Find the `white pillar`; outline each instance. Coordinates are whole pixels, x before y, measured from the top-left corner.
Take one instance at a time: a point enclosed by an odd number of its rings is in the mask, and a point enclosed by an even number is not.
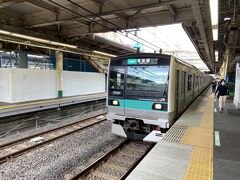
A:
[[[238,107],[240,107],[240,63],[239,61],[236,65],[236,74],[235,85],[234,100],[234,104]]]
[[[56,64],[57,80],[57,93],[59,98],[63,97],[63,76],[62,78],[63,74],[62,76],[63,70],[63,52],[59,51],[56,51]]]

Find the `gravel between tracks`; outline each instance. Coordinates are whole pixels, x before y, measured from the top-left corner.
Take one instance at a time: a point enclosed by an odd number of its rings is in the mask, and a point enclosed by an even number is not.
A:
[[[77,169],[74,168],[88,165],[112,148],[123,141],[123,139],[112,134],[111,131],[111,123],[107,121],[100,124],[61,139],[53,143],[35,150],[29,153],[23,155],[9,162],[0,165],[0,179],[4,180],[15,179],[37,179],[41,180],[52,179],[64,179]]]
[[[80,116],[66,118],[66,119],[57,123],[51,124],[49,124],[43,127],[35,128],[28,130],[24,132],[14,134],[1,139],[0,140],[0,144],[1,144],[12,141],[16,139],[22,138],[30,135],[33,134],[48,130],[61,126],[74,122],[78,121],[82,119],[85,119],[89,117],[94,116],[103,113],[107,112],[106,111],[106,109],[101,109],[103,110],[98,110],[93,112],[84,114]]]

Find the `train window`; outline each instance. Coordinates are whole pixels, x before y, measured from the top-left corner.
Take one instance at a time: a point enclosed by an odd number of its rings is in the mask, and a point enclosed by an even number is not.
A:
[[[168,75],[169,70],[169,66],[130,66],[129,68],[128,66],[127,79],[127,83],[126,88],[127,90],[140,91],[158,91],[163,92],[163,94],[167,93]]]
[[[192,90],[192,75],[189,74],[188,77],[188,91]]]
[[[123,90],[124,88],[124,70],[125,72],[124,68],[118,67],[111,67],[110,71],[109,82],[109,89],[112,90]]]
[[[197,88],[198,84],[198,76],[196,76],[195,85]]]

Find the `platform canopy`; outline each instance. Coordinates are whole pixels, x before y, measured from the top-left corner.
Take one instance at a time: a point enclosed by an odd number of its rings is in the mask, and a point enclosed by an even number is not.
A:
[[[196,47],[201,57],[210,70],[214,71],[215,65],[214,52],[217,48],[220,52],[219,56],[223,56],[224,47],[223,42],[223,37],[228,31],[222,27],[226,23],[222,20],[229,11],[231,16],[232,9],[231,5],[232,1],[228,0],[219,0],[219,15],[219,28],[222,28],[219,32],[219,41],[214,43],[212,33],[212,28],[210,15],[209,0],[7,0],[0,0],[0,15],[1,25],[0,29],[4,31],[0,33],[0,41],[4,42],[3,47],[10,42],[13,43],[21,42],[21,44],[33,45],[41,47],[47,45],[54,49],[57,45],[52,43],[36,42],[36,39],[29,39],[22,37],[18,37],[6,33],[5,31],[10,32],[46,39],[54,42],[58,42],[76,45],[79,52],[83,52],[82,48],[99,48],[99,44],[93,44],[92,34],[99,32],[119,31],[129,29],[162,25],[177,23],[182,23],[186,31]],[[102,45],[101,50],[108,52],[115,52],[116,55],[126,53],[126,49],[121,50],[113,44],[110,43],[110,47]],[[64,50],[72,48],[61,45]],[[225,5],[223,2],[228,2],[230,6]],[[127,49],[127,52],[131,52],[133,49]],[[226,13],[223,18],[222,13]],[[118,48],[114,50],[113,47]]]

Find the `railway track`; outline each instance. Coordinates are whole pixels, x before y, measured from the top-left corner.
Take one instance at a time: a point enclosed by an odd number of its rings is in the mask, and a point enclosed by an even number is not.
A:
[[[75,175],[75,176],[71,178],[71,180],[84,179],[93,179],[106,180],[125,179],[129,174],[145,156],[152,148],[154,145],[149,143],[133,141],[126,140],[112,150],[104,155],[93,163],[80,172]]]
[[[34,149],[43,146],[52,142],[56,140],[71,134],[77,132],[86,128],[102,122],[106,120],[105,113],[85,119],[84,119],[80,121],[72,123],[59,127],[46,131],[34,134],[30,136],[18,139],[7,143],[1,144],[0,145],[0,163],[3,163]]]

